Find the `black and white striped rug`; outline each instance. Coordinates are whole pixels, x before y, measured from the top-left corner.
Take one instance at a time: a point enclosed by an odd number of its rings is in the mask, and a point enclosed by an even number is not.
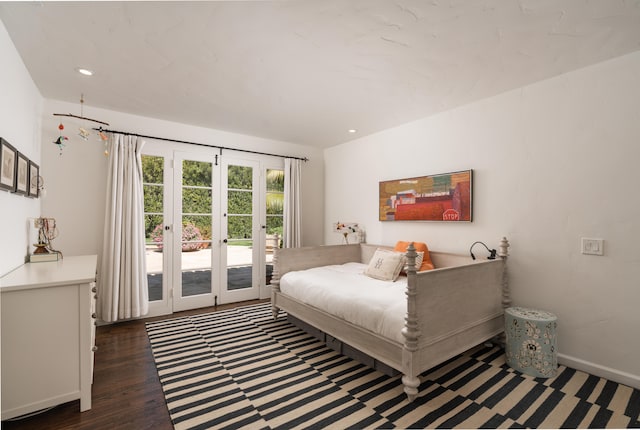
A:
[[[176,429],[243,428],[254,429],[329,428],[333,429],[364,428],[613,428],[640,427],[640,391],[562,366],[554,379],[536,379],[516,372],[506,366],[502,350],[481,345],[423,374],[419,397],[412,403],[408,403],[399,377],[389,377],[339,354],[288,322],[283,312],[273,321],[270,304],[259,304],[230,310],[148,323],[147,330],[170,416]]]

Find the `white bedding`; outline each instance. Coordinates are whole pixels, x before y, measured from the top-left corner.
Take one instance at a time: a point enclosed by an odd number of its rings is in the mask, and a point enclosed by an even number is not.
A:
[[[291,297],[390,339],[403,343],[404,339],[401,332],[406,314],[406,294],[407,278],[402,276],[395,282],[373,279],[363,274],[367,265],[359,263],[348,263],[341,265],[324,266],[301,271],[287,272],[280,281],[280,290]]]

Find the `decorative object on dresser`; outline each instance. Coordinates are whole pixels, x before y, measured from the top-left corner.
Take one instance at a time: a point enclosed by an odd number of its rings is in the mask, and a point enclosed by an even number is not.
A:
[[[472,222],[472,169],[456,172],[396,180],[385,181],[379,182],[379,221],[396,221],[403,220],[426,221]]]
[[[91,409],[91,389],[93,370],[93,357],[95,350],[95,327],[96,273],[97,255],[67,257],[60,261],[34,264],[26,263],[0,279],[1,307],[1,348],[2,352],[1,375],[2,421],[80,398],[80,411]]]
[[[34,226],[38,231],[38,243],[34,244],[36,248],[34,252],[30,256],[30,262],[37,262],[56,261],[62,258],[62,252],[53,249],[52,240],[58,236],[59,232],[54,218],[49,218],[42,217],[34,219]]]
[[[506,270],[509,242],[503,237],[498,250],[499,260],[473,260],[467,255],[426,251],[436,269],[417,272],[416,264],[417,251],[411,242],[406,253],[406,277],[386,281],[371,279],[364,275],[365,268],[379,249],[393,250],[389,247],[360,244],[277,249],[274,256],[274,269],[271,282],[273,314],[277,316],[280,309],[314,327],[331,339],[348,344],[371,358],[373,362],[400,371],[403,375],[404,390],[410,401],[415,399],[420,382],[419,375],[426,370],[502,333],[504,329],[503,309],[509,304]]]
[[[351,234],[359,234],[360,229],[357,223],[350,222],[346,223],[341,222],[337,222],[333,224],[333,229],[334,233],[339,233],[343,235],[343,241],[345,244],[349,244],[348,236]]]

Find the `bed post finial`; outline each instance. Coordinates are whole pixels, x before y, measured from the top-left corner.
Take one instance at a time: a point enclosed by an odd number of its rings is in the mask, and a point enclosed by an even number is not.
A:
[[[418,255],[414,246],[414,242],[410,242],[406,249],[406,269],[407,275],[411,272],[415,274],[417,272],[417,268],[415,266],[415,262],[417,255]]]
[[[500,242],[498,255],[503,259],[506,259],[508,255],[508,249],[510,245],[506,237],[503,237]]]
[[[273,256],[272,263],[273,267],[271,281],[271,294],[272,310],[273,318],[277,320],[279,309],[275,304],[276,300],[276,293],[280,291],[279,285],[280,281],[280,276],[278,266],[278,262],[279,246],[275,246],[273,250]],[[276,233],[276,243],[279,244],[278,236]]]

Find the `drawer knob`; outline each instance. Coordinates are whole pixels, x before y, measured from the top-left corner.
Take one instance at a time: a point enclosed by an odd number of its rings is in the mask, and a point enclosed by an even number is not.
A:
[[[95,352],[98,350],[98,347],[94,345],[92,348],[92,351]]]

